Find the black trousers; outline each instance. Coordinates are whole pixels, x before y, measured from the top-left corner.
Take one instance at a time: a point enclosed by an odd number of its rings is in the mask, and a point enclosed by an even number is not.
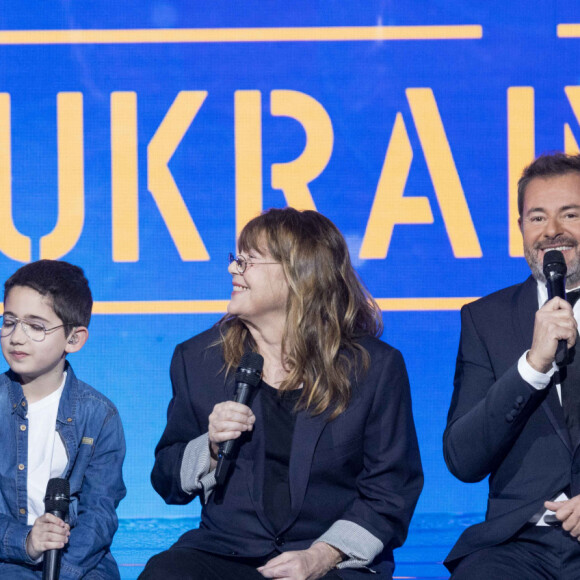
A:
[[[559,526],[539,527],[530,525],[523,528],[516,537],[503,544],[489,548],[482,549],[465,557],[455,569],[451,577],[452,580],[580,580],[580,543]]]
[[[264,578],[256,569],[277,555],[277,553],[273,553],[263,558],[248,558],[224,556],[205,552],[191,548],[179,547],[173,547],[168,550],[154,556],[150,560],[137,580],[264,580]],[[322,578],[328,579],[340,579],[339,572],[332,570]]]

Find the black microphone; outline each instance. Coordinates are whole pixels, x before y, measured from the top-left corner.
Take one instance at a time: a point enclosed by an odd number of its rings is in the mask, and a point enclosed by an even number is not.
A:
[[[566,300],[565,284],[567,267],[562,251],[556,250],[549,250],[544,254],[543,268],[543,272],[546,279],[546,285],[548,293],[548,298],[559,297]],[[568,354],[567,341],[562,339],[558,341],[555,359],[558,366],[566,365]]]
[[[44,500],[45,506],[45,513],[49,513],[65,521],[68,516],[70,499],[70,485],[68,479],[58,478],[51,478],[48,483],[46,493]],[[42,580],[58,580],[60,575],[61,548],[44,551],[43,573]]]
[[[242,404],[247,405],[249,401],[253,390],[260,382],[264,360],[260,354],[254,352],[250,352],[243,355],[235,375],[236,387],[234,401]],[[218,461],[215,473],[216,482],[217,486],[221,486],[225,483],[231,462],[236,453],[239,442],[239,438],[222,442],[219,446],[218,457]]]

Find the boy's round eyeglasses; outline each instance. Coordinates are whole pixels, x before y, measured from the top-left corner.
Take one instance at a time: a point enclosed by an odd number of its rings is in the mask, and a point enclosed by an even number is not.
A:
[[[279,262],[253,262],[248,260],[241,255],[235,256],[231,253],[229,253],[229,264],[236,261],[236,267],[239,274],[243,275],[249,265],[264,265],[279,264]]]
[[[33,341],[38,342],[44,341],[48,332],[68,326],[76,326],[71,324],[63,324],[47,329],[42,323],[10,316],[0,316],[0,337],[3,338],[10,336],[14,331],[19,323],[26,336]]]

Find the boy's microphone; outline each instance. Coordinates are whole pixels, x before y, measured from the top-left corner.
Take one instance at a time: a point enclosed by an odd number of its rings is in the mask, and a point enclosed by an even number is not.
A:
[[[68,515],[70,499],[70,485],[68,479],[58,478],[51,478],[48,483],[46,493],[44,500],[45,504],[45,513],[49,513],[65,521]],[[43,580],[58,580],[60,573],[60,563],[62,553],[60,549],[55,549],[44,552],[43,576]]]

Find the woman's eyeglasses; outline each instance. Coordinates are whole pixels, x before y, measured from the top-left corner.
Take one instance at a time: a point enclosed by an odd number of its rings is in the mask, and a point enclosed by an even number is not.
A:
[[[279,262],[259,262],[250,261],[245,258],[241,255],[235,256],[231,253],[229,253],[229,264],[236,261],[236,267],[239,274],[243,275],[249,265],[260,265],[279,264]]]

